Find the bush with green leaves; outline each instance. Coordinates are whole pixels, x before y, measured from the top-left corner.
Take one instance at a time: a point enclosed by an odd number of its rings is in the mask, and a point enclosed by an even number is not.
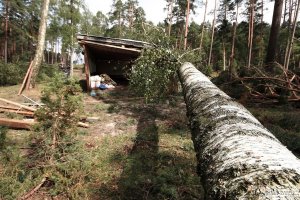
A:
[[[131,72],[129,76],[130,82],[130,87],[133,92],[138,95],[145,97],[146,101],[151,101],[159,99],[165,97],[169,94],[170,90],[170,85],[172,82],[176,82],[176,72],[179,66],[176,54],[171,51],[172,50],[161,48],[150,48],[144,50],[141,56],[137,59],[132,67]]]
[[[21,84],[27,71],[29,66],[29,62],[23,62],[9,63],[5,64],[5,63],[0,61],[0,86],[12,85]],[[38,83],[39,82],[46,81],[50,81],[50,79],[56,74],[54,73],[58,73],[59,69],[57,65],[54,65],[42,64],[40,68],[39,74],[37,78]]]
[[[26,71],[28,67],[28,63],[24,62],[13,63],[9,63],[5,64],[5,63],[0,61],[0,86],[11,85],[15,85],[21,83],[23,78],[24,78]]]

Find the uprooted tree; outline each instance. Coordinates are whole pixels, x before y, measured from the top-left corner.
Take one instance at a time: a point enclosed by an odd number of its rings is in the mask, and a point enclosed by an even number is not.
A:
[[[179,69],[179,75],[182,85],[187,108],[187,115],[189,119],[191,131],[198,162],[198,171],[202,178],[203,184],[206,191],[206,199],[295,199],[300,197],[300,161],[265,128],[260,123],[255,117],[241,105],[233,100],[209,81],[207,77],[200,72],[190,63],[186,63]]]

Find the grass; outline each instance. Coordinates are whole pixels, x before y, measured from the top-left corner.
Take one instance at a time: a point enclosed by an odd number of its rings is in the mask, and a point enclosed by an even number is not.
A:
[[[290,150],[297,156],[300,158],[300,114],[299,109],[292,107],[286,106],[282,106],[270,107],[272,106],[256,107],[252,106],[248,108],[256,118],[269,130]]]
[[[80,129],[77,138],[80,142],[77,146],[76,152],[73,156],[74,161],[68,166],[61,167],[72,167],[71,164],[81,162],[81,170],[77,173],[70,169],[77,177],[85,177],[85,184],[69,189],[80,191],[85,194],[80,199],[94,199],[203,199],[203,191],[201,186],[200,179],[196,173],[196,158],[189,132],[186,126],[185,107],[181,107],[182,99],[174,100],[169,104],[145,105],[140,98],[125,99],[129,95],[122,88],[122,92],[104,93],[96,104],[85,104],[86,115],[101,117],[98,121],[93,122],[90,129]],[[0,152],[1,163],[0,168],[1,181],[0,192],[0,199],[16,199],[23,195],[37,185],[41,179],[41,175],[35,171],[30,174],[27,173],[26,163],[30,162],[27,155],[30,153],[29,142],[31,131],[9,130],[6,134],[7,140],[5,150]],[[48,198],[55,197],[59,199],[68,199],[55,191],[50,185],[46,185],[34,194],[34,198]],[[115,124],[113,129],[120,134],[110,134],[110,130],[106,130],[106,134],[102,134],[107,124]],[[19,87],[15,86],[10,99],[18,99],[19,103],[25,100],[21,97],[16,97],[15,95]],[[0,88],[0,95],[4,95],[12,89]],[[38,92],[30,90],[29,98],[33,94],[38,99]],[[5,151],[10,152],[9,156],[5,156]],[[8,161],[4,162],[7,157],[12,158]],[[88,101],[91,97],[86,97]]]

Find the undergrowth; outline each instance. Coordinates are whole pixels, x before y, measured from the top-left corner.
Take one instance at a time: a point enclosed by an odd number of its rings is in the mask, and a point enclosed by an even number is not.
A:
[[[283,106],[275,108],[268,107],[260,108],[250,107],[250,110],[258,120],[276,136],[284,145],[296,155],[300,158],[300,113],[292,107]]]

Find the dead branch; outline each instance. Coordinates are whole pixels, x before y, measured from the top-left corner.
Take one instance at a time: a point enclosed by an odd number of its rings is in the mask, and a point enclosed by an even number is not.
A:
[[[39,184],[29,192],[27,194],[20,198],[20,200],[25,200],[32,196],[33,194],[39,190],[46,181],[47,179],[47,177],[44,177],[41,182],[40,184]]]

